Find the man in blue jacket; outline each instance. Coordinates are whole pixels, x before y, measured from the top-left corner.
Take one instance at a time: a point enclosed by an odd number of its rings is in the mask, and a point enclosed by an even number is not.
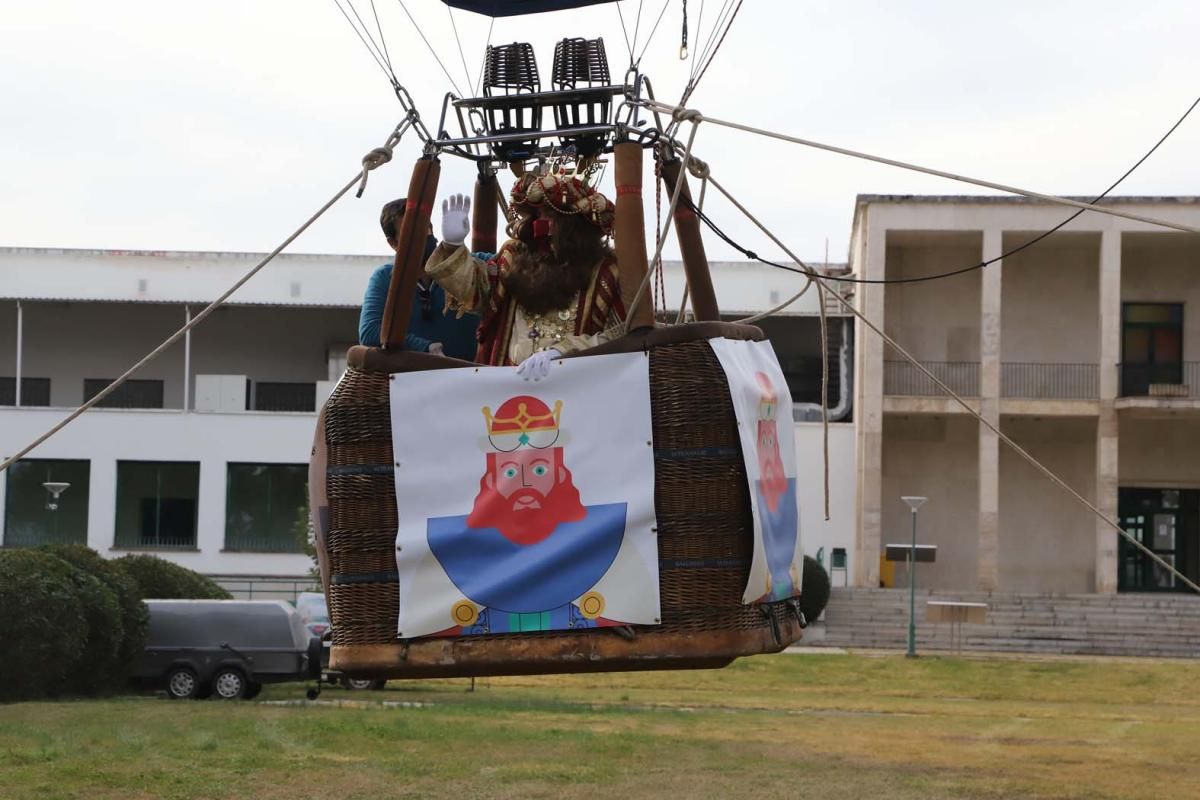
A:
[[[414,298],[409,325],[404,342],[405,349],[420,352],[430,352],[470,361],[474,361],[477,349],[476,332],[479,322],[478,315],[469,314],[459,317],[455,311],[446,312],[445,290],[422,271]],[[380,346],[381,327],[394,263],[387,263],[377,268],[370,277],[362,306],[359,327],[359,344],[376,347]],[[386,204],[381,211],[380,224],[390,248],[395,252],[398,242],[400,225],[406,206],[406,200],[402,198]],[[430,229],[421,267],[438,243]]]

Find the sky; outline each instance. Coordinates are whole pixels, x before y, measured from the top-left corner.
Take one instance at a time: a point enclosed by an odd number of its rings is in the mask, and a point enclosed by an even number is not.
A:
[[[155,0],[3,2],[0,42],[0,246],[265,252],[271,250],[355,174],[363,154],[381,143],[403,115],[388,83],[332,0],[213,0],[186,3]],[[1200,4],[1192,0],[1008,0],[1004,3],[919,0],[747,0],[690,104],[710,116],[1043,192],[1076,195],[1097,194],[1135,162],[1200,95]],[[988,194],[985,190],[702,123],[694,147],[718,179],[804,259],[845,261],[857,193]],[[409,88],[427,125],[435,129],[444,93],[452,87],[404,12],[406,6],[461,88],[477,78],[490,20],[427,0],[374,0],[382,31],[398,79]],[[395,161],[373,172],[362,200],[349,195],[290,247],[290,252],[371,254],[387,252],[377,224],[379,206],[405,193],[420,143],[410,135],[397,148]],[[604,37],[613,73],[619,75],[630,60],[615,3],[587,9],[496,20],[491,42],[531,41],[547,84],[554,43],[565,36]],[[1120,188],[1119,194],[1200,195],[1200,115],[1200,109]],[[682,0],[670,0],[654,39],[645,41],[664,0],[643,0],[637,52],[660,100],[678,100],[690,65],[679,60]],[[705,209],[731,236],[768,257],[779,253],[729,205],[711,194]],[[722,0],[689,0],[690,45],[703,48]],[[471,190],[474,166],[444,157],[439,195]],[[625,0],[619,4],[632,38],[640,2]],[[370,0],[341,0],[353,5],[376,33]],[[708,236],[711,258],[732,259],[737,253]]]

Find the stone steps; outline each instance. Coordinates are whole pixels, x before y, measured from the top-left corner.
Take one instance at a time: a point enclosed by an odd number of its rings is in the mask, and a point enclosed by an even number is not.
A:
[[[944,649],[960,645],[963,650],[996,650],[1032,653],[1138,655],[1200,657],[1200,597],[1188,595],[1076,595],[960,593],[920,591],[916,593],[917,646]],[[858,589],[835,587],[824,615],[825,629],[821,645],[838,647],[904,648],[907,640],[908,592],[902,589]],[[988,603],[987,623],[961,626],[961,639],[953,637],[950,624],[925,622],[926,604],[929,600]]]

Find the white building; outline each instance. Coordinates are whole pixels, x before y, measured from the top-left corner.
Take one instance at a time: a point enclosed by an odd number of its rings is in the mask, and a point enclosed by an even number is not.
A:
[[[82,542],[110,557],[138,551],[152,552],[209,575],[302,579],[311,565],[300,549],[307,464],[318,407],[344,368],[346,348],[356,342],[359,307],[369,273],[386,259],[372,256],[281,255],[234,295],[233,299],[108,398],[9,469],[0,484],[1,544],[7,547],[62,541]],[[0,457],[13,454],[144,356],[254,266],[261,254],[30,249],[0,248]],[[831,425],[832,514],[826,523],[822,509],[821,425],[816,421],[797,421],[804,549],[828,560],[836,547],[843,552],[853,544],[855,449],[848,370],[837,370],[838,361],[853,363],[853,329],[839,318],[831,318],[831,407],[839,421]],[[820,356],[815,289],[780,315],[762,322],[792,383],[798,419],[818,420]],[[801,286],[798,276],[759,264],[721,263],[712,265],[718,298],[729,320],[763,311],[789,298]],[[665,307],[678,307],[683,288],[681,265],[669,262],[664,269]],[[70,483],[55,501],[45,484]]]
[[[1083,213],[1050,238],[983,268],[932,282],[865,286],[858,294],[859,308],[978,411],[1100,509],[1192,579],[1200,580],[1200,323],[1193,311],[1200,300],[1200,239],[1193,235],[1099,213]],[[919,516],[921,541],[938,545],[937,562],[921,569],[922,586],[948,591],[1105,593],[1180,589],[1182,584],[1127,543],[1108,525],[1023,460],[871,332],[859,335],[856,395],[858,458],[857,538],[850,565],[856,586],[879,586],[883,545],[909,539],[910,513],[900,495],[929,496]],[[857,277],[899,280],[931,276],[993,260],[1064,221],[1072,209],[1020,198],[860,196],[855,215],[850,263]],[[1200,197],[1125,197],[1103,201],[1117,210],[1200,227]]]

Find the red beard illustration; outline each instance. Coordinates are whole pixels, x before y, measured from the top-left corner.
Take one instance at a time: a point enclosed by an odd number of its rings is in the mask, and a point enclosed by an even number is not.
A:
[[[760,420],[758,424],[758,434],[757,451],[761,489],[769,511],[774,514],[778,509],[780,500],[787,488],[787,480],[785,476],[778,443],[776,423],[772,421]]]
[[[469,528],[496,528],[507,540],[520,545],[536,544],[547,537],[562,523],[581,521],[587,516],[569,470],[562,464],[562,448],[542,450],[523,449],[510,453],[487,453],[487,471],[480,481],[480,490],[467,521]]]

